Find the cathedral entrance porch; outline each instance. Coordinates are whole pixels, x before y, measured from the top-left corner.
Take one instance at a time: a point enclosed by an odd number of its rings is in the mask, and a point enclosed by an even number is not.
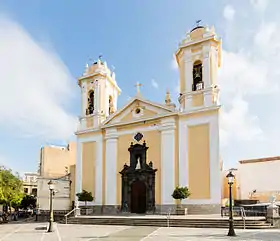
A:
[[[134,181],[131,186],[131,213],[139,213],[137,214],[145,213],[146,211],[146,186],[144,182],[139,180],[135,181]]]
[[[148,148],[144,140],[143,144],[131,144],[128,150],[130,153],[130,166],[125,164],[122,171],[120,172],[122,180],[122,189],[121,212],[127,212],[140,214],[149,213],[153,213],[155,210],[155,174],[158,169],[153,169],[153,165],[151,161],[148,165],[146,162],[146,153]]]

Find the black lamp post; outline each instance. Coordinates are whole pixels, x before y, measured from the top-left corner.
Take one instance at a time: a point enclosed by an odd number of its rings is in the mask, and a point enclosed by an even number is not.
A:
[[[53,224],[54,220],[53,213],[53,200],[55,185],[53,181],[51,179],[48,183],[50,192],[50,210],[49,225],[47,233],[48,232],[53,232]]]
[[[233,186],[235,176],[233,174],[231,170],[226,177],[228,178],[229,190],[229,227],[228,236],[236,236],[234,228],[233,217],[233,213],[232,196],[232,184]]]

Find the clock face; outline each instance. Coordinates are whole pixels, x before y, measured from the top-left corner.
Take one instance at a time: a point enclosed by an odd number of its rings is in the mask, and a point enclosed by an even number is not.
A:
[[[138,142],[142,140],[143,136],[143,134],[139,132],[135,134],[134,139]]]

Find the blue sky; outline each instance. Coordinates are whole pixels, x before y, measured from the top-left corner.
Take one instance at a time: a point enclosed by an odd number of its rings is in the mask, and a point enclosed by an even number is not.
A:
[[[279,3],[275,0],[219,1],[153,0],[133,1],[125,0],[81,1],[44,1],[31,0],[27,3],[19,0],[0,1],[0,63],[2,67],[0,75],[0,129],[1,133],[0,148],[0,162],[20,172],[36,171],[40,147],[47,143],[62,144],[73,138],[75,117],[80,114],[80,97],[76,79],[83,72],[85,64],[90,58],[96,59],[101,52],[108,65],[115,67],[117,81],[122,90],[119,100],[119,107],[125,104],[129,96],[133,96],[136,90],[134,86],[137,81],[143,83],[142,93],[144,97],[154,101],[163,102],[166,89],[171,89],[173,101],[177,103],[178,72],[174,65],[173,55],[186,32],[194,26],[197,19],[202,19],[202,24],[214,25],[217,33],[223,38],[223,60],[219,80],[222,90],[221,96],[223,107],[221,119],[221,149],[222,157],[227,167],[235,166],[238,160],[265,156],[278,155],[279,114],[275,110],[279,98],[278,87],[280,74],[276,64],[280,62],[279,45],[279,18],[276,10]]]

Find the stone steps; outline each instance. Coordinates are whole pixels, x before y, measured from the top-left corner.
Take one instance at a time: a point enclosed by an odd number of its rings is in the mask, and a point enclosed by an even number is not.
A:
[[[91,217],[70,217],[67,222],[69,224],[78,224],[101,225],[109,225],[132,226],[148,226],[167,227],[167,219],[159,218],[132,218],[134,217],[128,218],[113,218]],[[179,219],[174,218],[169,220],[169,227],[176,227],[199,228],[228,228],[228,220],[224,219],[225,220],[219,219],[187,219],[177,218]],[[274,228],[270,224],[266,222],[265,218],[261,220],[246,220],[245,225],[246,223],[246,229],[257,229]],[[244,229],[244,224],[242,220],[235,220],[234,223],[235,228]]]

